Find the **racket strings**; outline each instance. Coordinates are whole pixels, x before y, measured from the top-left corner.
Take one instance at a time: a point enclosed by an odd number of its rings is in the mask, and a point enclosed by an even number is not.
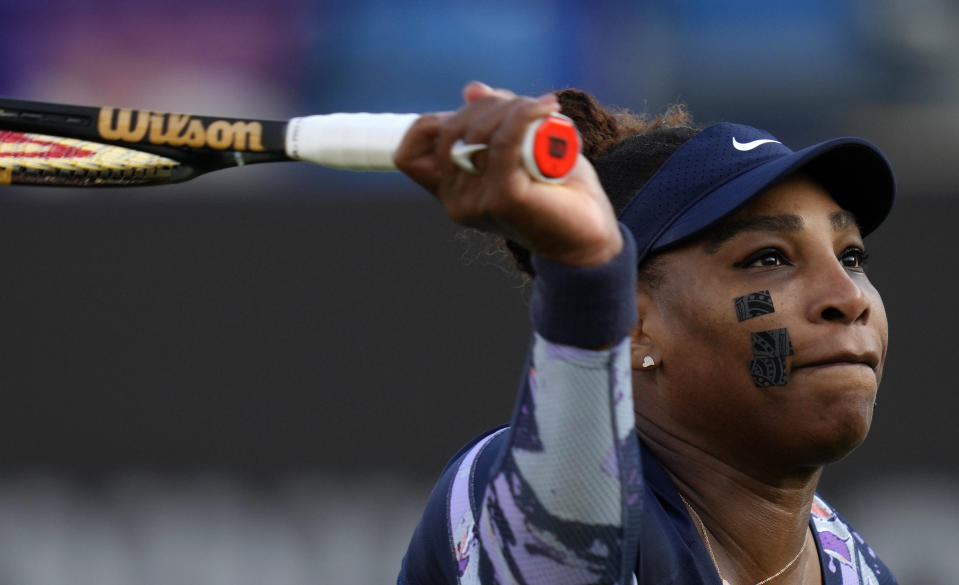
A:
[[[160,182],[168,180],[173,169],[179,165],[178,161],[160,156],[131,149],[76,139],[4,130],[0,130],[0,183],[93,185],[98,184],[130,184]]]

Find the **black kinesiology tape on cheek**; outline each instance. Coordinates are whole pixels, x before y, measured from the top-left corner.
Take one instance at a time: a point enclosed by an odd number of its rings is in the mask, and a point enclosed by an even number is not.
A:
[[[749,361],[749,369],[755,385],[760,388],[772,386],[785,386],[788,382],[788,372],[785,357],[794,354],[794,350],[787,329],[781,328],[777,329],[751,333],[751,343],[754,359]]]
[[[748,294],[734,299],[734,303],[738,321],[741,322],[745,320],[775,312],[771,296],[768,290],[764,290]]]
[[[785,358],[781,357],[758,357],[749,361],[750,372],[756,386],[761,388],[772,386],[785,386],[788,381],[788,376]]]
[[[752,350],[755,357],[782,357],[793,355],[794,352],[788,332],[785,328],[770,330],[751,333],[751,338]]]

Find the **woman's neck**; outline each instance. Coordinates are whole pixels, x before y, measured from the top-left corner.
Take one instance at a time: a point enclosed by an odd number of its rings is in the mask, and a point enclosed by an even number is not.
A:
[[[701,536],[709,543],[721,576],[733,585],[752,585],[776,573],[795,558],[806,542],[804,553],[769,585],[818,582],[819,568],[815,547],[808,543],[810,510],[822,468],[794,469],[776,471],[766,464],[760,473],[752,470],[760,468],[756,461],[736,460],[721,453],[708,451],[637,414],[638,436],[663,465],[692,512],[691,516],[698,530],[705,531]]]

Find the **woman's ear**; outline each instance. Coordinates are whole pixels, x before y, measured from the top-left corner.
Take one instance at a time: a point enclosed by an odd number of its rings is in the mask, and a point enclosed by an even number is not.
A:
[[[639,319],[630,335],[631,361],[632,370],[647,371],[654,369],[660,365],[661,360],[655,340],[650,335],[650,322],[656,318],[654,302],[647,292],[638,289],[636,296],[636,300]]]

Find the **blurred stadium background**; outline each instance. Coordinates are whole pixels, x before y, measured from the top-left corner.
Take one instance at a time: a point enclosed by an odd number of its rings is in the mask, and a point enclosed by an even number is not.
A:
[[[524,290],[477,243],[450,225],[427,197],[398,174],[356,174],[287,163],[209,175],[179,186],[105,192],[6,188],[0,192],[0,344],[0,583],[20,585],[391,583],[430,486],[449,455],[473,435],[508,418],[528,335]],[[821,491],[862,531],[905,583],[947,584],[959,573],[959,525],[955,358],[956,225],[959,148],[959,5],[949,0],[843,0],[608,2],[482,2],[131,0],[1,2],[0,94],[27,99],[267,118],[337,111],[421,111],[456,108],[461,85],[472,78],[532,95],[567,86],[583,87],[608,103],[654,113],[673,101],[687,102],[701,123],[729,119],[765,127],[793,146],[848,133],[878,142],[897,168],[902,193],[893,217],[872,239],[872,276],[884,294],[891,321],[892,347],[872,435],[864,446],[826,472]]]

